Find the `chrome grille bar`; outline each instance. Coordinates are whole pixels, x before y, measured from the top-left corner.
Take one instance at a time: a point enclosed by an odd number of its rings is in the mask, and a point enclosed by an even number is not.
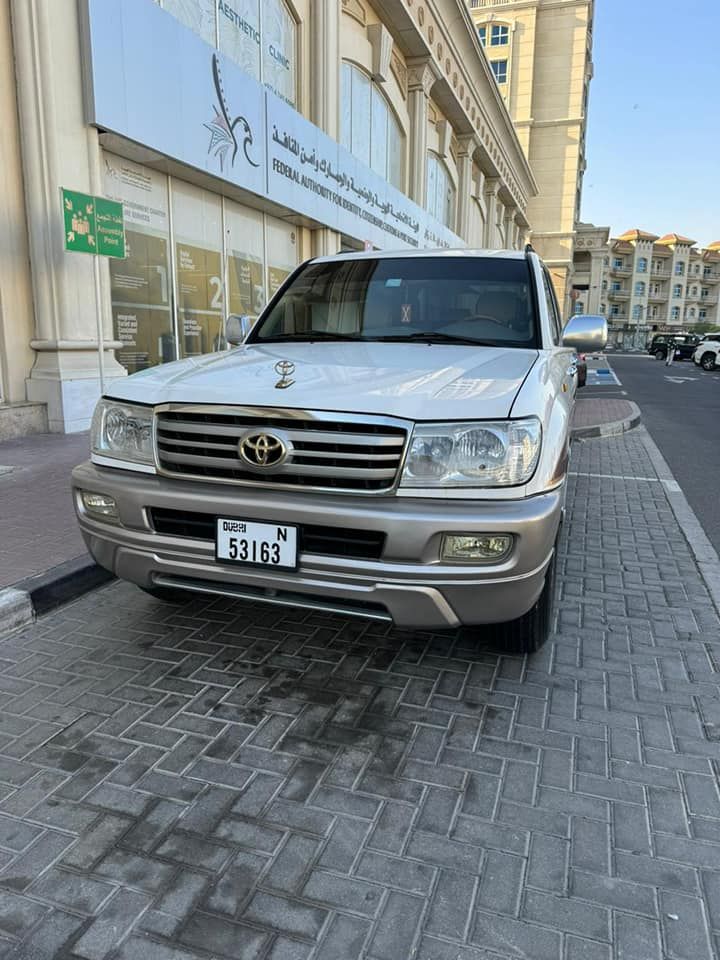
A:
[[[314,489],[359,493],[387,493],[397,482],[411,426],[407,421],[379,416],[312,411],[209,405],[166,404],[155,409],[155,450],[158,471],[171,477],[269,487]],[[239,457],[239,440],[250,431],[269,432],[278,431],[288,442],[289,455],[280,466],[266,472],[249,466]]]

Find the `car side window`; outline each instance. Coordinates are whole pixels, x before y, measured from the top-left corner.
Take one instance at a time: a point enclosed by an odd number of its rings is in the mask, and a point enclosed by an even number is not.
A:
[[[550,320],[553,342],[558,346],[560,342],[562,327],[553,285],[545,269],[543,269],[543,282],[548,314]]]

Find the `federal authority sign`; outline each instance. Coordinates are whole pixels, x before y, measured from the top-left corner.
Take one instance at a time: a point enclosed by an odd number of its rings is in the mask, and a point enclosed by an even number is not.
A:
[[[320,224],[380,248],[463,247],[464,241],[294,109],[158,5],[147,0],[84,0],[88,20],[86,57],[89,122],[234,185]]]

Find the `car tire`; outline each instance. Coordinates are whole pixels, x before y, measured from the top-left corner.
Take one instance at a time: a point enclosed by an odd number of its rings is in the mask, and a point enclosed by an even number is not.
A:
[[[142,591],[157,600],[173,604],[182,604],[187,603],[190,598],[190,592],[167,587],[139,587]]]
[[[659,349],[657,350],[656,350],[654,354],[654,358],[657,360],[663,360],[666,358],[666,354],[663,350]]]
[[[711,371],[715,369],[716,363],[715,356],[712,352],[707,352],[703,354],[700,360],[700,364],[704,370]]]
[[[557,548],[557,544],[546,572],[544,585],[541,593],[535,604],[524,616],[508,622],[490,626],[491,643],[502,652],[520,655],[529,655],[539,650],[545,643],[551,630],[555,603],[555,583]]]

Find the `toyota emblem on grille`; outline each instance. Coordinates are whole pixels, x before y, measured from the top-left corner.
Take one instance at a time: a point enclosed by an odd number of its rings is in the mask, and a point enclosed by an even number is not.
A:
[[[291,379],[289,379],[295,370],[295,365],[292,361],[286,360],[280,360],[275,364],[274,368],[281,378],[275,385],[276,389],[285,389],[293,385],[295,381]]]
[[[245,435],[239,442],[239,456],[250,466],[256,468],[267,468],[276,467],[284,462],[288,454],[288,449],[285,442],[279,437],[271,433],[253,432]]]

